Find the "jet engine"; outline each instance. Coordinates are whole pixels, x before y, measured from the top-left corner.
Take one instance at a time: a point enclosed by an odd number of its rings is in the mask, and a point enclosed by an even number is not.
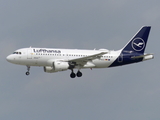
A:
[[[61,71],[67,70],[69,67],[69,66],[68,62],[62,62],[58,61],[60,62],[56,61],[58,62],[53,62],[53,66],[44,66],[44,72],[51,73]]]

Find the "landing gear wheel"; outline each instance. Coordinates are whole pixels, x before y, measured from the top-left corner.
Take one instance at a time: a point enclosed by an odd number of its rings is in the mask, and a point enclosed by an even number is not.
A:
[[[29,75],[31,73],[27,72],[26,71],[26,75]]]
[[[30,74],[29,70],[30,72],[30,66],[27,66],[27,70],[26,75],[29,75]]]
[[[71,78],[75,78],[76,76],[76,74],[72,72],[70,75]]]
[[[82,74],[79,70],[77,73],[77,77],[81,77],[82,75]]]

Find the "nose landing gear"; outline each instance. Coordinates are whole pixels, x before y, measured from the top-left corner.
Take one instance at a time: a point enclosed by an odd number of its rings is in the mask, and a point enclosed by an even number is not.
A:
[[[31,73],[29,72],[30,70],[30,66],[27,66],[27,70],[26,74],[27,76]]]

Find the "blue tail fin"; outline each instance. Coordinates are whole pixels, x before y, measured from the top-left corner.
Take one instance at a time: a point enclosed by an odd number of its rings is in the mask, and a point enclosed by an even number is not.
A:
[[[147,42],[151,27],[152,26],[145,26],[141,28],[137,33],[138,34],[135,34],[131,40],[126,44],[122,50],[124,51],[122,52],[136,52],[142,54],[144,53],[146,45],[147,45]]]

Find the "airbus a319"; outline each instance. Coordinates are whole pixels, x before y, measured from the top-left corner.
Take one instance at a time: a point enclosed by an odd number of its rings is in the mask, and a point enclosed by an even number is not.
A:
[[[97,68],[104,68],[113,67],[130,64],[140,62],[154,58],[153,54],[150,54],[144,53],[147,43],[147,42],[151,27],[149,26],[143,26],[131,39],[122,49],[116,51],[104,49],[94,50],[73,49],[67,49],[47,48],[31,48],[33,47],[19,49],[15,51],[10,55],[6,57],[7,61],[14,64],[23,65],[27,66],[27,70],[26,75],[30,75],[30,67],[33,66],[40,66],[44,68],[44,72],[51,73],[68,70],[68,69],[72,71],[71,72],[70,77],[73,78],[77,77],[81,77],[82,75],[81,69],[88,68],[92,68],[90,69]],[[75,74],[74,70],[76,69],[78,70]]]

